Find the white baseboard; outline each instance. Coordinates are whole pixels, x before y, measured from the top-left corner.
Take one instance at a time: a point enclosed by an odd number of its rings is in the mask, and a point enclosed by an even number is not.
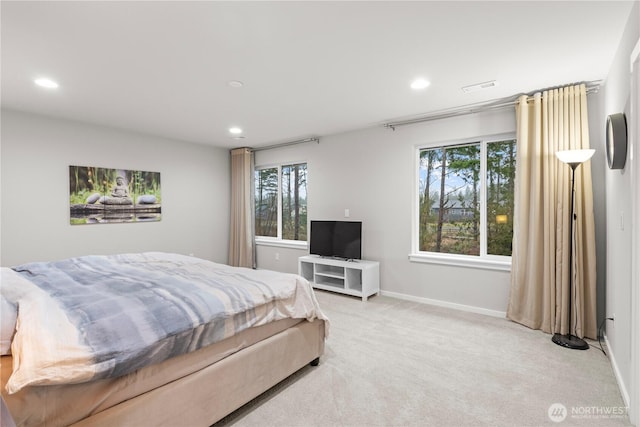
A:
[[[607,353],[614,372],[614,374],[626,407],[629,408],[630,402],[630,397],[623,380],[616,361],[615,355],[610,345],[606,334],[603,334],[605,342],[607,349]]]
[[[420,297],[394,292],[381,290],[381,295],[404,300],[448,308],[485,315],[493,317],[502,318],[506,318],[506,312],[493,310],[472,306],[454,303],[438,300]]]

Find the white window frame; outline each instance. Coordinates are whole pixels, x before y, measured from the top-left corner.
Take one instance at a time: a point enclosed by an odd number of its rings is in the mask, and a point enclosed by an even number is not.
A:
[[[487,144],[494,142],[516,139],[516,135],[512,133],[480,137],[430,144],[416,145],[414,151],[412,217],[412,246],[409,260],[413,262],[426,263],[504,271],[511,271],[511,256],[487,255],[487,216],[485,203],[486,197],[486,168]],[[480,174],[481,178],[480,187],[480,255],[465,255],[423,251],[419,251],[419,231],[420,165],[420,151],[426,149],[433,149],[444,147],[474,144],[479,142],[481,159]]]
[[[277,237],[263,236],[255,235],[255,241],[256,245],[267,246],[280,247],[298,249],[307,249],[308,245],[308,238],[304,241],[298,241],[294,240],[282,239],[282,170],[283,166],[289,166],[303,164],[307,165],[307,173],[308,175],[309,165],[307,161],[294,161],[257,166],[254,167],[252,184],[253,197],[255,197],[255,175],[257,171],[265,169],[277,169],[278,183],[277,190],[278,194],[277,199]],[[308,201],[308,181],[307,183],[307,203]],[[307,211],[308,213],[308,204]],[[255,216],[255,207],[254,214]]]

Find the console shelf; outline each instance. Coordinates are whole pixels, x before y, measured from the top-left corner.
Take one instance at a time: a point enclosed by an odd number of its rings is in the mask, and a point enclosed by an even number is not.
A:
[[[354,296],[361,297],[364,302],[370,296],[379,293],[380,289],[379,282],[379,263],[375,261],[358,260],[348,261],[329,258],[324,258],[314,255],[304,256],[299,258],[299,274],[309,281],[314,288],[337,292]]]

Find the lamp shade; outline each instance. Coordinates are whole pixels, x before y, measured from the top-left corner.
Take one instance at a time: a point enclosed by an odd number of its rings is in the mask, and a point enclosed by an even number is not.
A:
[[[595,149],[576,149],[574,150],[569,150],[559,151],[555,153],[558,159],[563,162],[570,165],[575,165],[580,164],[588,160],[592,157],[595,152]]]

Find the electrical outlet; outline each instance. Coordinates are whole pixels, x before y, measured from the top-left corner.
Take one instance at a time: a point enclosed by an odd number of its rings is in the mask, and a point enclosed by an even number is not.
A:
[[[280,255],[277,251],[275,254],[275,260],[278,260],[276,261],[280,260]]]
[[[608,328],[607,330],[613,331],[615,328],[615,314],[612,314],[608,316],[605,318],[610,321],[608,323]]]

